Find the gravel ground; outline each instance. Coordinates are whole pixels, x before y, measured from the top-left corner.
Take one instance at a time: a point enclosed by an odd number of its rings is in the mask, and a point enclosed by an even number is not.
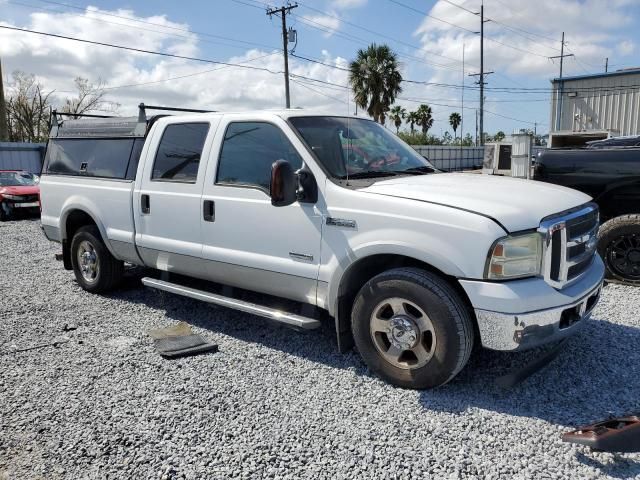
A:
[[[560,442],[560,434],[571,427],[640,409],[640,289],[608,285],[590,323],[548,368],[508,392],[493,385],[494,378],[533,356],[477,351],[466,369],[451,383],[437,390],[421,392],[397,389],[373,377],[356,354],[338,354],[330,330],[301,333],[270,325],[259,318],[146,289],[134,278],[124,288],[108,296],[95,296],[82,291],[54,257],[59,248],[44,239],[35,220],[0,223],[0,479],[115,478],[505,478],[640,478],[640,455],[598,453]],[[147,330],[173,325],[180,321],[189,322],[199,334],[220,345],[220,352],[167,362],[155,353]],[[68,337],[66,344],[17,353],[13,350]],[[64,332],[65,324],[78,328]]]

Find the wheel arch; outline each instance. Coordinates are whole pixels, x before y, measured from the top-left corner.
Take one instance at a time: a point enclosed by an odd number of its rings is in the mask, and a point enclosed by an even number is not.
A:
[[[351,330],[351,315],[354,299],[364,284],[375,276],[385,271],[396,268],[409,267],[419,268],[435,274],[447,282],[461,297],[471,312],[474,320],[474,328],[478,329],[470,300],[455,275],[447,274],[441,269],[429,262],[411,255],[396,253],[374,253],[357,259],[345,268],[337,284],[333,298],[330,304],[333,309],[330,313],[334,316],[338,347],[341,352],[348,351],[354,345]]]
[[[63,250],[63,261],[65,269],[72,270],[70,251],[72,238],[79,228],[89,225],[95,226],[100,233],[101,239],[108,250],[115,258],[115,255],[107,236],[105,227],[92,212],[90,208],[86,208],[86,205],[69,204],[64,210],[61,216],[60,225],[61,239]]]
[[[605,221],[611,220],[617,217],[630,214],[639,214],[640,210],[637,206],[640,201],[640,180],[636,179],[630,179],[613,184],[609,186],[602,192],[593,199],[598,204],[600,211],[601,219]],[[620,199],[616,198],[619,195]]]

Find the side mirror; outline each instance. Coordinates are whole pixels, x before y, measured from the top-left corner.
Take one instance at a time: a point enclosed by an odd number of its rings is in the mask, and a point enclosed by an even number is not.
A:
[[[288,161],[282,160],[277,160],[272,165],[271,171],[270,190],[271,201],[272,205],[278,207],[292,205],[297,199],[297,177]]]

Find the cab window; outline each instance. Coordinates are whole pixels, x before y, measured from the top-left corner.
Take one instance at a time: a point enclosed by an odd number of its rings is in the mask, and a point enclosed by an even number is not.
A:
[[[288,161],[295,171],[302,167],[302,159],[281,130],[273,124],[262,122],[231,122],[226,131],[220,155],[216,184],[255,187],[268,191],[270,185],[271,167],[274,162],[281,159]]]

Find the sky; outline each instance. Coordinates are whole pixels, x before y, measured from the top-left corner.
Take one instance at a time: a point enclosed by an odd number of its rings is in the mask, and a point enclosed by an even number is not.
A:
[[[266,16],[266,7],[282,7],[283,0],[148,1],[0,0],[0,26],[9,26],[135,48],[197,58],[224,64],[147,54],[0,28],[0,53],[6,90],[11,90],[12,72],[18,70],[35,75],[57,103],[74,94],[74,78],[80,76],[105,85],[108,100],[119,104],[118,114],[134,114],[139,102],[225,111],[284,107],[283,55],[280,18]],[[347,66],[360,49],[372,43],[387,44],[396,52],[405,82],[397,102],[411,112],[422,102],[431,105],[435,121],[430,133],[437,135],[452,131],[448,119],[453,111],[463,113],[463,132],[475,134],[476,110],[479,106],[478,77],[480,58],[480,0],[299,0],[286,21],[297,33],[297,43],[290,59],[292,107],[328,111],[337,114],[354,114],[355,108],[348,87]],[[559,55],[563,30],[566,38],[564,69],[564,76],[603,72],[608,57],[610,71],[639,66],[640,40],[640,0],[485,0],[485,71],[494,71],[486,77],[485,131],[511,133],[522,128],[536,128],[538,133],[547,133],[550,114],[550,80],[559,74],[559,60],[548,58]]]

